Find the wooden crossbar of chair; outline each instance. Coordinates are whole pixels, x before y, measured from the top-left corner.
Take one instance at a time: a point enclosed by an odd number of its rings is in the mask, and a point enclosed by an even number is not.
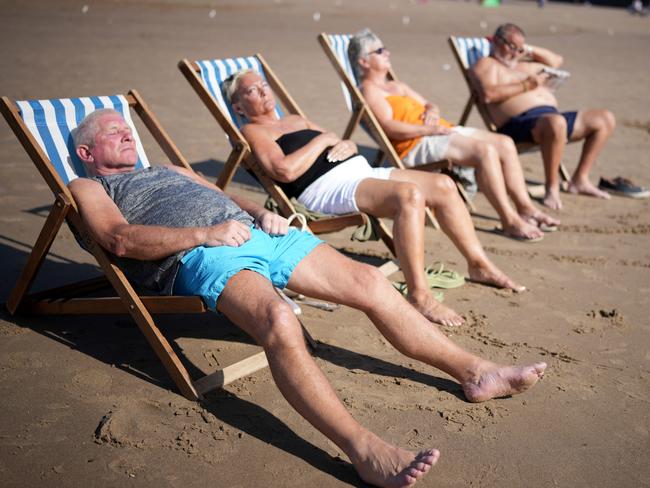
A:
[[[268,363],[262,352],[194,381],[167,340],[153,320],[151,314],[200,313],[208,311],[204,303],[198,296],[140,296],[108,253],[95,241],[81,217],[73,197],[46,154],[22,119],[18,106],[5,96],[0,101],[0,110],[19,141],[45,180],[55,196],[55,200],[26,263],[6,303],[7,308],[11,314],[21,313],[42,314],[129,314],[133,319],[183,395],[190,400],[198,400],[207,392],[266,367]],[[28,292],[64,221],[84,243],[85,247],[94,257],[104,276],[30,294]],[[125,98],[138,115],[173,164],[191,170],[189,165],[136,90],[131,90]],[[111,286],[117,296],[85,298],[79,296],[102,289]],[[308,342],[315,343],[303,326],[303,331]]]
[[[254,175],[264,188],[277,204],[281,215],[288,217],[296,213],[296,209],[282,189],[269,177],[254,156],[248,143],[239,129],[224,112],[224,110],[209,92],[200,75],[200,68],[197,63],[183,58],[178,64],[179,69],[226,134],[233,148],[222,171],[217,180],[217,184],[223,188],[230,182],[238,166],[242,166]],[[380,219],[361,213],[332,216],[308,222],[309,229],[315,234],[336,232],[351,226],[367,224],[370,220],[378,231],[380,238],[394,256],[396,255],[391,231]],[[305,116],[303,112],[259,52],[255,56],[263,69],[266,80],[285,110],[291,114]]]
[[[463,109],[458,125],[465,125],[470,115],[472,108],[476,107],[477,110],[487,129],[493,132],[497,132],[497,127],[493,120],[486,104],[482,102],[474,83],[471,79],[469,73],[470,67],[461,54],[462,50],[457,37],[451,35],[448,39],[448,43],[465,81],[470,94],[468,100]],[[519,154],[540,151],[539,145],[532,143],[517,143],[516,147]],[[570,174],[564,165],[565,164],[561,164],[559,170],[561,178],[565,182],[570,182]]]
[[[350,95],[351,103],[351,115],[343,134],[342,139],[349,139],[357,127],[363,127],[377,144],[379,153],[375,162],[377,166],[385,159],[393,166],[399,169],[406,169],[406,168],[368,104],[356,83],[347,73],[329,40],[329,36],[325,32],[318,35],[318,41],[327,57]],[[425,171],[443,171],[449,173],[453,166],[451,162],[447,160],[429,162],[410,169]],[[465,189],[459,182],[455,181],[459,193],[470,210],[475,213],[475,208]],[[439,225],[431,210],[426,208],[426,219],[434,228],[439,229]],[[397,80],[394,70],[390,69],[388,75],[390,80]]]

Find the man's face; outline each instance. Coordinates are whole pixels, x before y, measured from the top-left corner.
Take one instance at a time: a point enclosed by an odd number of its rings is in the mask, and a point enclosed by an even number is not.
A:
[[[505,36],[496,38],[496,46],[495,53],[496,57],[507,65],[514,66],[524,53],[525,37],[518,32],[513,32],[505,35]]]
[[[138,157],[136,150],[136,146],[130,126],[126,123],[122,116],[118,114],[107,114],[100,117],[97,123],[98,130],[95,136],[94,147],[87,149],[92,157],[92,161],[97,169],[108,169],[131,168],[137,163]]]
[[[275,99],[272,90],[268,84],[259,74],[251,72],[244,75],[238,80],[237,93],[237,100],[233,105],[236,111],[240,112],[247,117],[266,113],[275,109]]]

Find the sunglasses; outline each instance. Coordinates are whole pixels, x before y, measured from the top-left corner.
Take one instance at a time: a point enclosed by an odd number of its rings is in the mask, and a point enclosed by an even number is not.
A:
[[[498,39],[500,39],[510,50],[515,52],[518,54],[523,54],[526,50],[522,47],[517,47],[517,45],[511,42],[504,37],[499,35]]]
[[[375,50],[369,52],[368,55],[370,55],[375,54],[380,55],[389,50],[385,47],[383,46],[379,48],[378,48]]]

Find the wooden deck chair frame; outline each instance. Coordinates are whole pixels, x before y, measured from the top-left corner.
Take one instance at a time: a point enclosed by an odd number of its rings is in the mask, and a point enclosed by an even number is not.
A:
[[[183,58],[178,64],[179,69],[226,134],[233,147],[224,167],[217,180],[218,185],[223,188],[231,181],[237,168],[241,166],[253,173],[268,193],[276,202],[282,215],[289,218],[296,210],[290,200],[284,192],[265,172],[254,156],[247,141],[232,120],[225,114],[223,109],[209,92],[200,75],[200,69],[197,63]],[[354,213],[315,220],[308,223],[309,229],[315,234],[320,234],[334,232],[353,226],[363,225],[372,220],[379,232],[379,237],[395,257],[395,251],[392,233],[380,219],[361,213]],[[258,60],[264,72],[266,80],[284,108],[290,113],[305,117],[304,113],[290,95],[261,54],[257,53],[253,56]],[[384,274],[388,274],[396,269],[394,265],[383,268]]]
[[[54,194],[55,200],[26,264],[5,305],[11,314],[24,313],[51,315],[70,314],[130,314],[183,395],[190,400],[200,400],[206,392],[221,387],[261,369],[269,365],[263,351],[193,381],[187,370],[152,318],[152,314],[187,313],[202,313],[208,310],[199,296],[139,296],[112,258],[93,238],[82,220],[73,197],[64,182],[20,115],[20,108],[7,97],[1,97],[0,110],[18,139]],[[30,294],[29,290],[57,234],[65,221],[83,241],[87,249],[95,258],[105,276]],[[131,90],[124,98],[135,111],[173,164],[191,170],[189,165],[136,90]],[[118,295],[96,298],[82,298],[86,294],[96,292],[112,287]],[[306,333],[306,339],[314,346],[313,340]]]
[[[326,33],[321,33],[318,37],[318,41],[342,82],[350,95],[351,115],[344,132],[342,138],[347,140],[362,123],[380,148],[375,164],[381,164],[385,158],[393,166],[400,169],[406,168],[375,116],[355,82],[351,79],[346,70],[342,65]],[[449,171],[452,167],[452,162],[446,160],[419,165],[415,169],[425,171]],[[472,212],[476,210],[471,200],[460,183],[456,182],[459,193]],[[439,226],[430,209],[426,209],[427,220],[438,230]],[[388,75],[390,80],[397,80],[394,70],[390,69]]]
[[[470,94],[469,98],[465,105],[460,119],[457,125],[465,125],[473,107],[476,107],[486,127],[492,132],[497,132],[497,128],[487,108],[486,104],[482,103],[475,87],[469,76],[469,71],[470,67],[462,53],[463,49],[460,45],[459,38],[451,35],[448,39],[448,43],[465,81]],[[539,146],[533,143],[516,143],[518,153],[522,154],[539,150]],[[570,173],[562,163],[559,169],[561,178],[565,182],[570,182]]]

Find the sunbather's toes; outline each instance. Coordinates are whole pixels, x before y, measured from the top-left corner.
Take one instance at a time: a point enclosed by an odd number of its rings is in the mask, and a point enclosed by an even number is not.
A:
[[[457,326],[462,325],[464,319],[454,311],[439,302],[431,295],[430,291],[427,290],[422,292],[416,292],[406,298],[414,307],[417,310],[429,320],[435,323],[446,326]]]

